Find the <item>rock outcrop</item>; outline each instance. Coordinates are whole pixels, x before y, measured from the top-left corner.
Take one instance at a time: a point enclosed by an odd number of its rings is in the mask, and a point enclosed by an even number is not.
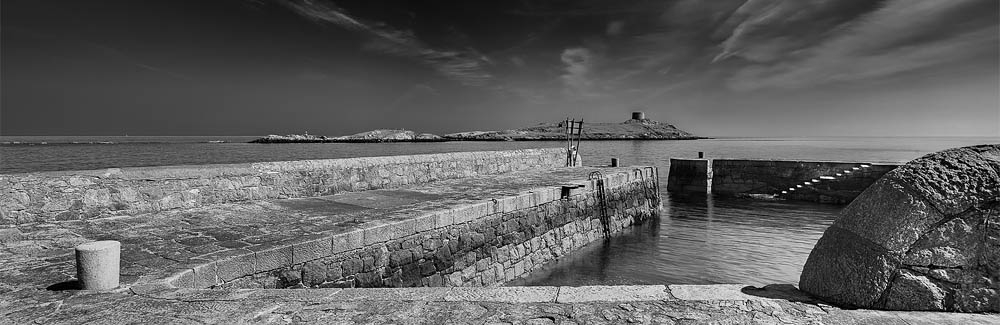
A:
[[[426,142],[447,141],[441,137],[433,134],[423,133],[417,133],[413,131],[398,129],[379,129],[350,135],[334,137],[307,135],[271,135],[251,141],[251,143],[313,143],[336,142]]]
[[[353,142],[394,142],[433,141],[443,141],[441,137],[433,134],[423,133],[417,133],[413,131],[398,129],[379,129],[350,135],[331,138],[336,141]]]
[[[702,138],[677,128],[673,125],[659,122],[644,118],[639,119],[631,119],[621,123],[583,123],[582,140],[667,140],[696,139]],[[564,140],[566,136],[563,122],[556,123],[543,123],[533,127],[512,130],[494,131],[476,131],[462,132],[443,135],[445,139],[467,141],[520,141],[543,140]]]
[[[973,312],[1000,312],[1000,145],[985,145],[945,150],[919,158],[886,174],[843,210],[838,218],[817,243],[805,264],[800,280],[801,289],[830,302],[853,307],[898,310],[927,310]]]
[[[309,143],[332,142],[425,142],[448,141],[499,141],[566,140],[565,122],[557,123],[542,123],[537,126],[514,130],[492,131],[472,131],[453,133],[441,136],[404,130],[380,129],[346,136],[332,137],[309,135],[271,135],[251,141],[251,143]],[[632,119],[619,123],[587,123],[583,124],[582,140],[665,140],[704,139],[668,124],[647,119],[641,112],[635,112]]]

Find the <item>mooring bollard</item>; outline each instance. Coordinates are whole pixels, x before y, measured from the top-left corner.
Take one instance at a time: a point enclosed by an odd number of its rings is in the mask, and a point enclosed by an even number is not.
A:
[[[698,152],[698,157],[699,159],[703,159],[704,157],[704,152]]]
[[[617,167],[619,166],[619,162],[618,158],[611,158],[611,162],[610,167]]]
[[[113,289],[119,286],[120,254],[121,243],[117,241],[97,241],[76,246],[77,277],[82,290],[95,290],[104,291]]]

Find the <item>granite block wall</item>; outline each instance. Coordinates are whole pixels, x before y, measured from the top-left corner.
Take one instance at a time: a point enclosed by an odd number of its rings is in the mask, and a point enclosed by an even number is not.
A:
[[[73,220],[151,212],[179,208],[190,208],[208,204],[236,202],[249,200],[320,196],[344,192],[370,190],[447,179],[541,168],[563,167],[565,163],[565,148],[501,151],[447,153],[419,155],[233,164],[120,168],[94,170],[7,174],[0,174],[0,224],[20,224],[39,221]]]
[[[676,159],[672,158],[670,161],[670,166],[668,174],[668,184],[667,188],[669,192],[679,194],[710,194],[712,191],[712,160],[708,159]]]
[[[668,177],[668,190],[674,193],[710,193],[722,196],[763,195],[779,195],[786,199],[831,203],[848,203],[883,175],[899,166],[894,164],[874,164],[855,162],[795,161],[717,159],[671,159],[671,168]],[[796,186],[796,190],[785,194],[780,192]],[[835,177],[835,179],[821,179],[821,176]],[[809,186],[798,187],[805,182],[810,182]],[[842,173],[846,170],[851,173]]]
[[[655,169],[642,175],[622,172],[604,177],[605,194],[603,206],[596,191],[597,181],[579,182],[583,186],[564,193],[561,187],[542,188],[515,196],[439,211],[394,224],[366,225],[363,229],[247,255],[228,258],[197,267],[176,277],[172,283],[178,287],[257,288],[458,286],[485,286],[498,285],[525,276],[532,271],[587,244],[605,238],[601,212],[606,207],[608,229],[611,234],[658,215],[660,201],[655,186]]]

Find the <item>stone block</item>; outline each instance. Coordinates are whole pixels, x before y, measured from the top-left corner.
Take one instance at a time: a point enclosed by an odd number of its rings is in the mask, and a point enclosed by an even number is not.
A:
[[[327,278],[327,266],[319,261],[313,261],[304,264],[302,267],[302,283],[308,287],[315,287],[325,282]]]
[[[278,269],[292,265],[292,246],[282,246],[259,251],[255,251],[256,271],[260,272]],[[252,246],[250,250],[254,250]]]
[[[519,199],[515,195],[510,197],[505,197],[499,200],[500,207],[499,213],[510,213],[516,211],[518,208],[517,204]]]
[[[170,285],[180,288],[197,288],[194,273],[192,269],[189,269],[185,271],[178,274],[171,278]]]
[[[364,230],[355,230],[352,231],[335,235],[330,238],[331,244],[331,248],[330,255],[334,255],[353,250],[358,249],[364,246]]]
[[[642,301],[663,301],[676,300],[670,293],[667,287],[663,285],[630,285],[626,286],[593,286],[571,287],[559,287],[559,293],[556,302],[560,303],[605,302]]]
[[[559,287],[464,287],[462,288],[453,288],[447,292],[444,298],[445,301],[470,301],[493,302],[518,303],[528,303],[555,302]]]
[[[455,224],[455,217],[454,213],[450,210],[443,210],[441,211],[436,211],[431,215],[435,217],[435,228],[443,228],[448,227]]]
[[[533,199],[534,195],[531,193],[524,193],[516,196],[517,201],[516,206],[518,210],[527,209],[531,207],[535,206]]]
[[[437,215],[433,214],[429,214],[418,217],[414,221],[414,233],[422,233],[433,229],[437,227]]]
[[[362,264],[362,268],[361,272],[371,272],[375,270],[378,266],[375,264],[376,260],[374,256],[370,255],[366,255],[361,258]]]
[[[452,209],[451,208],[448,212],[453,215],[454,219],[454,224],[459,224],[466,223],[471,221],[476,220],[476,216],[474,208],[473,209],[474,205],[467,205]]]
[[[443,301],[445,296],[450,289],[437,287],[426,287],[424,288],[352,288],[344,289],[331,296],[330,299],[337,301],[389,301],[393,302],[404,301]]]
[[[208,288],[220,284],[221,282],[218,277],[217,268],[216,269],[217,264],[214,262],[197,266],[192,269],[193,273],[193,283],[196,288]]]
[[[474,220],[482,219],[490,215],[490,206],[493,202],[482,202],[471,205],[474,212],[473,215]]]
[[[393,236],[392,230],[394,229],[398,230],[398,226],[392,226],[392,224],[384,223],[372,223],[371,225],[364,229],[364,246],[369,246],[378,243],[386,242],[398,238]]]
[[[256,260],[254,252],[249,254],[240,255],[230,257],[217,261],[217,273],[220,280],[223,281],[228,282],[241,277],[252,275],[256,272]]]
[[[491,269],[486,271],[489,271],[487,272],[481,272],[482,284],[484,286],[495,286],[497,283],[496,276],[495,278],[495,274]]]
[[[282,269],[273,273],[277,277],[277,281],[276,288],[301,288],[302,280],[302,271],[299,269]]]
[[[526,273],[525,267],[526,263],[522,260],[515,263],[513,268],[515,276],[520,276]]]
[[[343,276],[352,276],[358,273],[362,272],[363,267],[363,263],[361,258],[352,258],[344,261],[342,263]]]
[[[322,235],[320,238],[315,239],[293,244],[292,249],[293,264],[299,264],[329,256],[331,252],[331,239]]]
[[[389,267],[398,267],[403,265],[408,264],[412,261],[413,256],[410,250],[396,250],[389,253]]]
[[[342,278],[344,275],[342,264],[342,262],[332,262],[327,264],[327,281],[335,281]]]

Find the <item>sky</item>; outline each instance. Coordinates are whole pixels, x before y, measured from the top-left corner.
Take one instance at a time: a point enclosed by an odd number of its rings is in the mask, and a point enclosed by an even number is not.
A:
[[[344,135],[380,128],[401,128],[432,133],[519,128],[571,117],[597,122],[621,122],[633,111],[644,111],[647,117],[704,136],[1000,136],[1000,0],[669,0],[657,1],[533,0],[509,1],[143,0],[4,0],[0,6],[0,135],[234,135],[301,134]]]

